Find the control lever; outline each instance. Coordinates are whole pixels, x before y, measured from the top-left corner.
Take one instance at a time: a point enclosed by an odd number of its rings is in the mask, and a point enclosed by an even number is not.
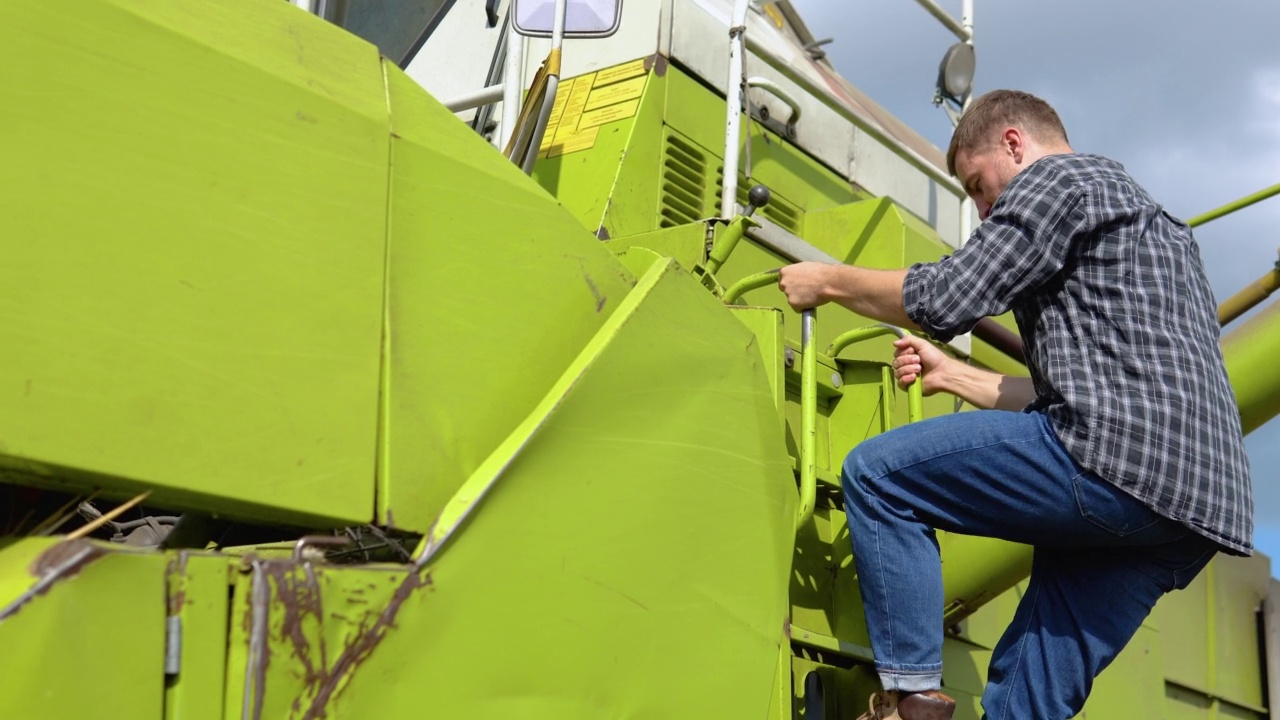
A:
[[[751,188],[748,194],[748,204],[743,213],[745,217],[751,217],[757,209],[763,208],[769,204],[771,200],[771,193],[766,186],[757,184]]]
[[[719,239],[711,249],[705,266],[706,272],[712,275],[718,272],[745,234],[748,225],[758,225],[751,217],[758,209],[767,205],[771,199],[771,192],[764,185],[755,185],[748,193],[748,204],[743,214],[736,217],[731,221]]]

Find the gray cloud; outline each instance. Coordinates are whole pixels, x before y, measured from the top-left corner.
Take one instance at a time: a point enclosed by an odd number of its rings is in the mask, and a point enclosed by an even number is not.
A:
[[[1218,2],[1157,2],[976,0],[977,92],[1003,87],[1024,89],[1046,98],[1060,112],[1076,150],[1104,154],[1121,162],[1173,215],[1188,218],[1280,181],[1280,46],[1274,35],[1280,24],[1280,4],[1270,0],[1226,0]],[[943,113],[929,105],[940,57],[955,38],[912,0],[792,0],[817,37],[834,36],[837,42],[825,48],[835,67],[851,81],[938,146],[946,147],[951,127]],[[1210,280],[1219,299],[1227,297],[1264,272],[1276,260],[1280,239],[1280,196],[1203,227],[1196,232]],[[1253,468],[1258,522],[1280,529],[1280,423],[1273,421],[1246,440]],[[959,0],[939,0],[958,18]]]

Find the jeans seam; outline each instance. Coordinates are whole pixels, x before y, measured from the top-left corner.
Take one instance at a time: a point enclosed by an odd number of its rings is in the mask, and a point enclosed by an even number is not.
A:
[[[888,593],[889,590],[886,577],[887,567],[883,561],[882,552],[882,546],[880,534],[880,525],[879,521],[874,521],[875,525],[876,540],[877,562],[880,565],[882,590],[885,596],[886,604],[889,600]],[[890,656],[896,658],[896,653],[894,647],[894,637],[892,621],[892,613],[886,612],[885,617],[888,628],[889,650]]]
[[[1010,688],[1001,711],[1000,719],[1008,717],[1008,707],[1013,695],[1012,686],[1017,681],[1017,676],[1021,669],[1022,658],[1025,653],[1025,647],[1035,613],[1035,609],[1037,604],[1040,591],[1039,583],[1034,583],[1036,587],[1029,607],[1027,624],[1022,633],[1018,646],[1018,656],[1014,664],[1013,672],[1009,679]]]
[[[870,477],[878,482],[889,475],[911,468],[917,465],[952,456],[1007,444],[1029,442],[1050,436],[1043,434],[1039,437],[1026,438],[1015,440],[1001,440],[986,445],[976,446],[935,455],[889,470],[882,474]]]
[[[1181,577],[1185,573],[1192,568],[1200,564],[1204,558],[1217,552],[1217,548],[1209,548],[1196,557],[1194,561],[1179,569],[1173,572],[1174,588],[1177,589],[1184,587]]]
[[[918,666],[903,665],[893,666],[891,663],[888,667],[880,664],[875,665],[878,673],[897,675],[931,675],[939,673],[942,667],[941,663],[926,665],[927,669],[915,670],[899,669],[903,667],[920,667]]]

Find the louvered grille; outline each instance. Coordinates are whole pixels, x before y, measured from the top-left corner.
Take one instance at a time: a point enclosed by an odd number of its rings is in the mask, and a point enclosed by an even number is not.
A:
[[[670,227],[687,224],[705,217],[705,199],[707,179],[707,157],[702,151],[690,143],[668,131],[664,151],[660,215],[660,227]]]

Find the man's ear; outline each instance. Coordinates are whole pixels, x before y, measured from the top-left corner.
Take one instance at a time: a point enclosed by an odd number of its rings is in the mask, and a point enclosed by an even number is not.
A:
[[[1020,129],[1016,127],[1007,127],[1004,131],[1001,137],[1001,143],[1005,151],[1010,153],[1015,164],[1021,165],[1026,151],[1026,140]]]

